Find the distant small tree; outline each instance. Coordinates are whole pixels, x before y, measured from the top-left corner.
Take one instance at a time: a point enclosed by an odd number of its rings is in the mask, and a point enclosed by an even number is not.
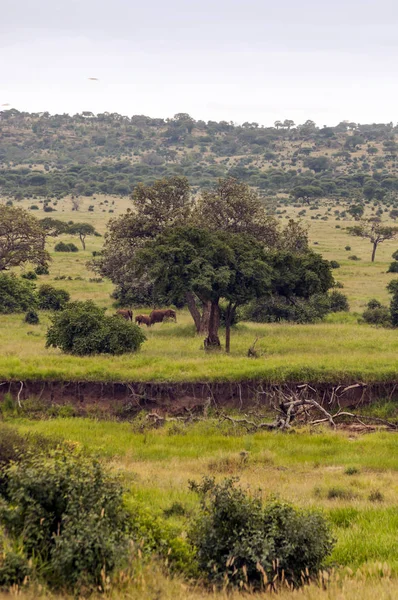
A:
[[[358,220],[363,217],[364,212],[364,208],[362,205],[358,204],[355,205],[350,207],[347,211],[350,214],[356,219],[354,220]]]
[[[82,204],[82,199],[78,196],[72,196],[71,200],[72,206],[72,210],[78,212]]]
[[[73,235],[78,235],[82,244],[83,250],[87,249],[86,248],[85,240],[87,236],[95,235],[96,231],[93,225],[86,223],[74,223],[69,226],[67,232]]]
[[[390,226],[383,224],[379,219],[373,218],[375,219],[365,219],[361,221],[359,225],[348,228],[349,234],[354,236],[361,237],[365,239],[369,239],[372,245],[372,252],[371,261],[374,262],[377,248],[379,244],[387,240],[395,239],[398,234],[398,226]]]
[[[48,253],[45,249],[45,234],[38,220],[23,209],[0,205],[0,271],[8,269],[28,262],[38,265],[46,264],[51,259]]]

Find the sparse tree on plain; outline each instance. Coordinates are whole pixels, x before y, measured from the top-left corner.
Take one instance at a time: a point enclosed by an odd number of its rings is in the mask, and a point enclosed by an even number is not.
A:
[[[50,257],[48,253],[45,249],[45,232],[37,219],[22,209],[0,205],[0,271],[24,264],[28,262],[38,265],[43,265],[50,261]]]
[[[380,219],[373,218],[371,219],[363,219],[358,225],[348,228],[349,234],[366,239],[369,239],[372,245],[372,250],[371,261],[374,262],[377,248],[379,244],[387,240],[391,240],[396,238],[398,234],[398,226],[389,226],[382,223]]]

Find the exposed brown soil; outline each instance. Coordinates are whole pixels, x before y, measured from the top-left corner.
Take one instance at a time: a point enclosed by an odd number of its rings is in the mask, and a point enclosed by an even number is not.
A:
[[[12,381],[0,383],[0,402],[8,392],[21,402],[29,398],[35,398],[48,405],[73,405],[77,413],[85,414],[97,411],[103,414],[124,416],[132,415],[141,410],[156,410],[170,414],[200,410],[205,406],[245,409],[252,407],[263,408],[270,408],[279,402],[282,397],[291,394],[303,394],[313,398],[331,409],[338,406],[354,408],[380,398],[398,399],[398,382],[364,384],[355,382],[350,385],[312,384],[295,384],[272,385],[258,381],[235,383],[195,383],[191,384],[115,383],[47,381]]]

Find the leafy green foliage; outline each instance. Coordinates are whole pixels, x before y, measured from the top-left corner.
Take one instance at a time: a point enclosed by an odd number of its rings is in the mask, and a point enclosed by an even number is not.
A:
[[[39,317],[36,310],[32,309],[29,309],[25,315],[24,321],[29,324],[30,324],[34,325],[39,323]]]
[[[28,271],[26,272],[21,274],[21,277],[28,280],[37,280],[37,273],[34,271]]]
[[[42,561],[46,565],[45,574],[47,581],[55,587],[97,586],[102,584],[102,571],[111,572],[123,558],[127,549],[128,515],[123,503],[121,487],[105,473],[99,463],[64,451],[53,451],[48,457],[31,454],[17,464],[12,464],[5,469],[6,486],[3,495],[5,501],[0,506],[0,522],[12,539],[23,538],[25,553]]]
[[[329,294],[330,306],[330,312],[336,312],[349,311],[349,305],[348,300],[346,295],[336,290],[332,290]]]
[[[383,306],[378,306],[380,307],[368,308],[364,311],[362,315],[362,319],[367,323],[373,325],[377,325],[387,327],[391,325],[391,316],[390,311],[387,307]]]
[[[48,284],[44,284],[39,287],[38,294],[38,298],[39,308],[42,310],[54,310],[56,311],[63,310],[70,299],[70,294],[65,290],[56,288]]]
[[[204,478],[201,484],[191,484],[191,488],[198,492],[201,498],[201,513],[190,533],[190,538],[197,549],[199,567],[212,583],[251,588],[267,589],[272,581],[274,587],[283,576],[289,584],[297,586],[317,574],[322,567],[323,562],[332,550],[334,541],[324,517],[319,512],[299,510],[279,500],[269,501],[264,507],[259,497],[251,497],[241,489],[235,486],[235,480],[229,478],[218,484],[211,478]]]
[[[116,316],[106,317],[104,310],[91,301],[69,303],[63,311],[52,316],[52,324],[47,332],[47,346],[59,347],[64,352],[79,355],[87,355],[104,353],[109,354],[119,354],[137,351],[146,338],[144,334],[140,328]]]
[[[16,208],[0,204],[0,271],[29,262],[38,265],[47,263],[50,259],[49,253],[45,250],[45,235],[37,219],[21,208]]]
[[[54,250],[57,252],[78,252],[79,250],[77,246],[76,245],[72,243],[59,242],[55,245]]]
[[[0,313],[6,313],[23,312],[36,305],[35,287],[28,281],[18,278],[13,274],[0,273]]]
[[[327,294],[314,294],[308,298],[294,297],[286,298],[282,296],[276,295],[261,298],[250,303],[243,310],[244,318],[256,322],[264,323],[283,322],[281,321],[300,323],[313,323],[322,320],[330,311],[330,300]]]

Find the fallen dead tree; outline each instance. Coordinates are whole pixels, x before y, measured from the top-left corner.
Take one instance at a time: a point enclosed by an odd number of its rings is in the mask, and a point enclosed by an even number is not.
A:
[[[237,426],[243,426],[249,433],[261,430],[276,430],[285,431],[290,430],[295,426],[308,426],[315,427],[327,423],[332,429],[336,429],[339,425],[357,425],[360,430],[374,430],[381,427],[386,430],[393,431],[398,431],[398,424],[381,418],[359,414],[340,408],[335,412],[329,411],[316,400],[308,396],[309,386],[303,386],[302,390],[296,394],[287,396],[280,393],[278,404],[273,405],[276,415],[274,421],[266,421],[264,416],[252,412],[252,419],[246,413],[241,417],[233,417],[223,412],[216,411],[216,415],[219,419],[230,422]],[[208,404],[202,416],[189,411],[184,415],[171,417],[163,416],[154,411],[150,413],[145,417],[155,427],[159,427],[169,422],[187,423],[206,419]]]

